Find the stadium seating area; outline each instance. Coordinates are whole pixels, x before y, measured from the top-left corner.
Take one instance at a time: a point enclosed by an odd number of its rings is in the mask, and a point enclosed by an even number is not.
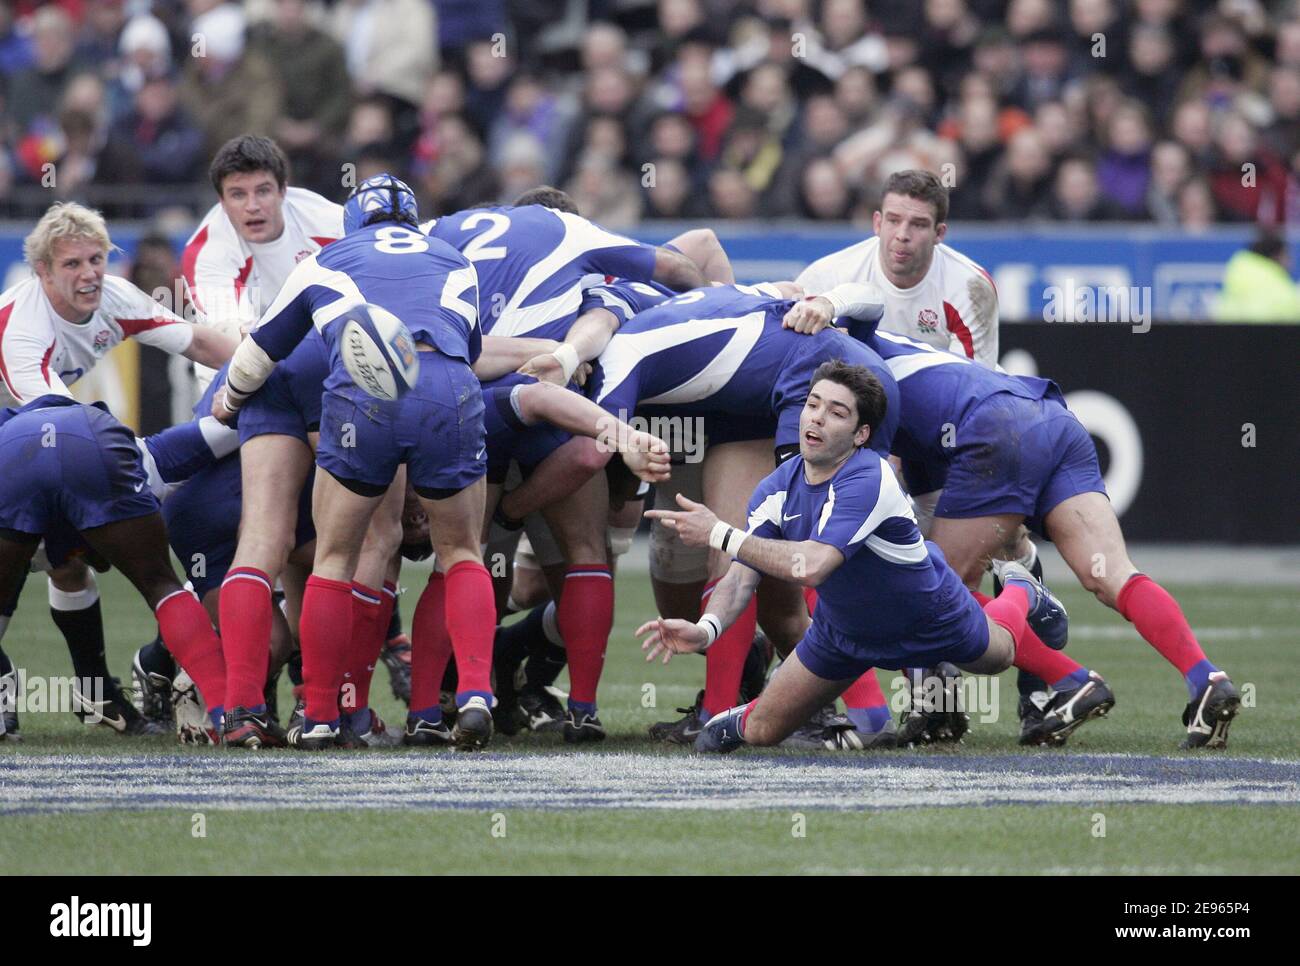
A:
[[[509,198],[542,181],[565,186],[590,218],[615,228],[654,218],[866,220],[883,177],[902,167],[925,167],[948,175],[954,220],[1144,221],[1192,229],[1220,222],[1285,223],[1300,206],[1300,6],[1259,0],[382,0],[246,0],[19,0],[0,6],[0,217],[34,218],[54,196],[91,202],[113,217],[150,217],[175,207],[196,214],[212,202],[205,167],[216,146],[241,131],[271,134],[291,153],[297,182],[335,198],[348,180],[391,169],[415,184],[428,214]]]

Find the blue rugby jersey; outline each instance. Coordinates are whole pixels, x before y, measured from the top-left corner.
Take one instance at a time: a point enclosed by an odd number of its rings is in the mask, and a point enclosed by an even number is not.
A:
[[[881,455],[865,448],[857,450],[828,480],[816,485],[807,482],[801,455],[786,461],[758,485],[749,503],[748,532],[756,537],[792,541],[812,540],[833,546],[846,560],[819,585],[816,617],[848,636],[879,645],[913,638],[918,628],[950,611],[953,602],[966,596],[960,581],[943,560],[932,555],[921,535],[908,497],[903,493],[889,464]]]
[[[649,283],[655,268],[655,247],[608,231],[579,216],[536,205],[514,207],[477,208],[441,217],[423,226],[430,237],[440,239],[464,254],[477,269],[482,331],[498,336],[524,336],[562,340],[580,313],[585,288],[613,277]]]
[[[887,454],[899,415],[898,395],[890,370],[871,348],[833,328],[810,337],[783,327],[782,320],[793,304],[771,286],[728,285],[692,290],[635,315],[614,336],[597,361],[587,385],[588,394],[607,411],[626,419],[640,406],[680,406],[692,411],[752,418],[766,413],[779,423],[775,432],[777,446],[798,441],[798,415],[804,404],[813,372],[820,362],[836,358],[869,368],[883,384],[888,402],[885,421],[869,442],[872,449]]]

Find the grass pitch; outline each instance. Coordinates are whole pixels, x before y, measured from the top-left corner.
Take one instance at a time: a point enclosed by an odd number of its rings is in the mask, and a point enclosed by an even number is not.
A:
[[[0,743],[0,823],[13,871],[32,873],[585,872],[674,874],[727,871],[758,873],[1293,873],[1300,870],[1300,753],[1293,681],[1300,602],[1293,589],[1171,585],[1211,657],[1231,673],[1249,703],[1234,725],[1228,754],[1177,752],[1186,691],[1179,676],[1118,617],[1061,580],[1055,588],[1072,613],[1071,655],[1107,676],[1119,700],[1111,718],[1084,726],[1062,752],[1017,747],[1014,678],[1003,674],[961,748],[864,754],[745,751],[717,761],[650,744],[644,728],[691,701],[704,673],[698,657],[646,666],[631,629],[654,611],[646,578],[628,573],[619,580],[617,617],[601,687],[601,716],[612,736],[604,745],[575,752],[550,735],[494,740],[491,755],[403,752],[308,756],[290,752],[187,751],[163,740],[132,740],[81,725],[66,712],[22,715],[23,743]],[[32,579],[3,645],[30,675],[70,675],[65,646],[48,616],[43,579]],[[152,619],[136,593],[115,573],[100,576],[111,666],[128,681],[131,651],[154,634]],[[404,716],[381,669],[375,674],[375,706],[392,723]],[[416,572],[406,578],[417,592],[424,579]],[[408,619],[415,596],[402,599]]]

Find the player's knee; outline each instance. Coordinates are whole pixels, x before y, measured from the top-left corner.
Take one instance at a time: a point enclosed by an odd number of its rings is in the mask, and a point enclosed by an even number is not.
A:
[[[608,531],[608,544],[611,557],[616,558],[629,552],[632,546],[634,536],[636,532],[637,527],[623,527],[609,526]]]
[[[670,584],[689,584],[707,580],[709,576],[708,548],[687,547],[674,532],[655,520],[651,525],[650,542],[650,572],[653,579]]]
[[[1116,581],[1103,571],[1095,569],[1080,576],[1080,582],[1084,589],[1095,596],[1101,603],[1114,609],[1119,587],[1115,586]]]
[[[570,454],[573,465],[592,475],[604,469],[610,458],[610,454],[592,438],[576,438],[571,442],[578,444],[571,447]]]
[[[236,566],[255,567],[269,573],[278,573],[293,550],[295,541],[294,536],[287,528],[275,524],[270,526],[246,526],[241,529],[238,547],[234,562]]]
[[[79,558],[74,557],[66,562],[50,570],[48,574],[49,581],[57,590],[67,593],[76,593],[89,589],[93,584],[93,575],[88,566]]]
[[[769,720],[757,705],[749,714],[745,721],[744,736],[746,743],[759,747],[774,746],[785,736],[779,733],[776,722]]]

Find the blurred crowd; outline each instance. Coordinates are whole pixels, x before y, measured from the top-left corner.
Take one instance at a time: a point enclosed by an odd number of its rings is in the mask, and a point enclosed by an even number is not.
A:
[[[1300,210],[1300,0],[543,0],[49,0],[0,3],[0,217],[33,217],[55,196],[90,201],[111,216],[152,216],[171,206],[200,212],[213,201],[205,171],[216,146],[239,132],[271,134],[291,155],[295,182],[339,200],[348,185],[382,169],[407,177],[429,215],[504,199],[542,182],[563,186],[594,221],[621,228],[647,218],[869,220],[879,184],[895,169],[921,167],[937,171],[952,190],[951,220],[1131,221],[1195,229],[1222,222],[1294,223]]]

